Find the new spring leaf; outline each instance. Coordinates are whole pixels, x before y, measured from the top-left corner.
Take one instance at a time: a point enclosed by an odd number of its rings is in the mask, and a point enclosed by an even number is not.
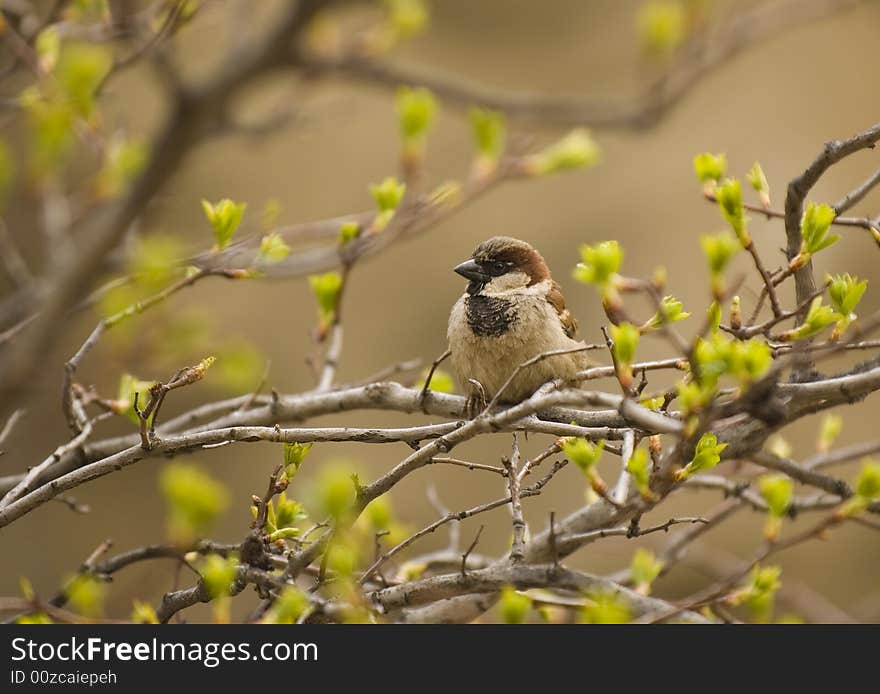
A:
[[[246,207],[246,203],[237,203],[227,198],[213,204],[203,199],[201,203],[205,214],[214,231],[215,247],[219,251],[225,249],[240,224]]]

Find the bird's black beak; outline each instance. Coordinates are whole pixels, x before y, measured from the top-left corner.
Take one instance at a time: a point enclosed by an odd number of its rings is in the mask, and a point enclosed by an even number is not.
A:
[[[490,276],[486,274],[475,260],[470,259],[456,266],[454,270],[456,273],[473,282],[483,283],[489,280]]]

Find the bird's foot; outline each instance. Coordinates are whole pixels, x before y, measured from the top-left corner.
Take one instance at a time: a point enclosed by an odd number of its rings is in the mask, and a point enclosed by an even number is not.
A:
[[[480,415],[486,408],[488,401],[485,390],[480,382],[475,379],[467,379],[472,387],[466,401],[464,413],[466,418],[473,419]]]

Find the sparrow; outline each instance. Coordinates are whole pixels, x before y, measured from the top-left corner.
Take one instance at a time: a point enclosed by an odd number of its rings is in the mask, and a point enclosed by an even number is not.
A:
[[[454,305],[450,315],[447,334],[452,366],[462,392],[469,393],[467,411],[473,415],[492,400],[519,365],[546,351],[583,347],[584,343],[577,340],[577,323],[567,309],[559,284],[554,280],[542,255],[528,243],[511,237],[495,236],[480,244],[469,259],[455,267],[454,271],[469,281],[465,292]],[[523,369],[503,391],[498,401],[519,402],[531,395],[546,382],[556,379],[569,379],[590,364],[585,351],[549,357]]]

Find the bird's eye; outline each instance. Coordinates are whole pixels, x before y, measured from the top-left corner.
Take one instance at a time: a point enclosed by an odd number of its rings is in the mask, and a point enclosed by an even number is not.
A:
[[[508,268],[508,264],[501,261],[497,261],[493,262],[491,266],[493,274],[497,276],[501,275],[507,272]]]

